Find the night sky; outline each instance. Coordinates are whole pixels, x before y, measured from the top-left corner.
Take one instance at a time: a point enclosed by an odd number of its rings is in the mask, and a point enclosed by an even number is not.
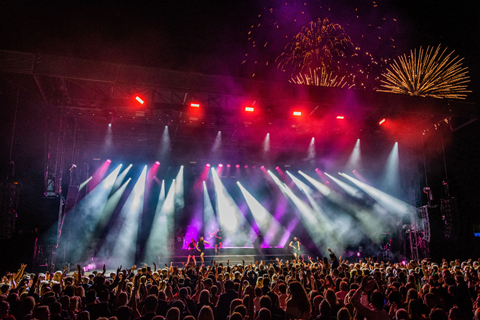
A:
[[[12,1],[0,0],[0,49],[36,53],[45,53],[89,59],[196,72],[245,77],[251,78],[253,73],[264,80],[278,80],[273,76],[276,71],[257,71],[256,58],[250,55],[246,59],[244,54],[252,52],[248,31],[258,28],[258,23],[277,21],[290,21],[295,17],[289,17],[287,9],[280,9],[287,3],[294,8],[300,8],[306,1],[255,1],[251,0],[203,1]],[[467,101],[475,102],[479,107],[480,61],[480,8],[476,1],[461,0],[453,2],[437,1],[391,1],[377,0],[379,10],[389,19],[398,19],[397,25],[392,30],[400,54],[421,46],[447,46],[465,59],[463,64],[469,67],[471,79]],[[457,176],[457,194],[462,194],[466,200],[465,208],[471,213],[479,211],[480,205],[474,198],[479,193],[475,181],[480,178],[477,152],[480,155],[480,145],[477,141],[480,126],[478,121],[452,135],[453,143],[448,153],[452,168],[452,174]],[[357,3],[362,3],[365,8],[360,18],[367,24],[375,19],[370,1],[308,1],[310,7],[320,6],[324,3],[337,3],[338,7],[332,9],[338,17],[345,10],[345,16],[351,15]],[[4,110],[2,138],[3,142],[1,160],[2,167],[7,163],[10,134],[9,128],[13,120],[13,110]],[[283,46],[283,33],[262,35],[273,38],[267,49]],[[20,126],[34,126],[36,117],[42,113],[38,111],[30,118],[20,119]],[[24,193],[27,198],[34,198],[39,196],[32,185],[27,184]],[[35,145],[27,152],[30,159],[43,152],[42,146]],[[269,8],[275,8],[276,19],[264,20],[263,16]],[[307,12],[303,18],[306,22],[317,18],[317,13]],[[43,162],[39,161],[31,169],[23,168],[23,172],[42,169]],[[10,100],[5,98],[1,101],[6,105]],[[466,185],[461,186],[463,177]],[[296,24],[303,25],[300,19]]]
[[[255,26],[261,22],[264,35],[269,31],[267,24],[274,21],[284,25],[295,19],[297,28],[324,15],[348,29],[348,15],[359,14],[358,24],[367,25],[380,26],[377,18],[396,19],[395,29],[392,24],[382,25],[384,32],[395,38],[399,54],[420,46],[436,45],[441,44],[455,50],[461,57],[465,57],[465,65],[469,66],[473,82],[472,89],[478,81],[479,37],[480,28],[477,22],[480,14],[479,6],[474,2],[463,0],[453,2],[424,1],[420,2],[379,0],[375,1],[271,1],[219,1],[97,1],[93,2],[75,1],[0,1],[0,49],[37,53],[42,52],[60,55],[182,70],[251,77],[250,66],[241,64],[250,45],[248,32]],[[283,47],[286,43],[281,37],[287,33],[280,28],[280,32],[267,34],[270,39],[269,46]],[[267,15],[269,8],[274,8],[273,19]],[[355,34],[356,29],[352,26],[348,32]],[[380,52],[386,48],[378,47],[374,51]],[[306,14],[298,14],[304,6]]]

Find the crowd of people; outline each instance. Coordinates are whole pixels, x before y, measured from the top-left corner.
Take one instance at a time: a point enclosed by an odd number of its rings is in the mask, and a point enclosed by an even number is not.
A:
[[[399,263],[365,260],[353,263],[338,258],[331,252],[328,258],[283,261],[279,259],[231,266],[228,260],[225,264],[212,261],[207,265],[190,263],[177,267],[172,265],[159,269],[156,265],[125,269],[120,266],[115,272],[96,271],[86,274],[79,264],[75,272],[69,274],[66,269],[45,274],[28,274],[24,264],[17,272],[4,275],[0,289],[0,320],[135,320],[289,320],[293,319],[316,320],[348,320],[352,319],[381,320],[455,320],[480,319],[478,292],[480,286],[478,261],[444,261],[437,263],[428,260]]]

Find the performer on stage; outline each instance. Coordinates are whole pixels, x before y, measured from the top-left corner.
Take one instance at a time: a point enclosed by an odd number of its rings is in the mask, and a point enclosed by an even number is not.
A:
[[[289,247],[292,247],[295,259],[297,260],[300,259],[300,256],[303,260],[303,255],[301,251],[301,244],[298,238],[297,237],[293,237],[295,238],[290,242]]]
[[[200,252],[201,263],[203,266],[204,262],[204,256],[205,244],[209,244],[208,242],[204,241],[204,238],[202,237],[199,238],[201,239],[197,242],[196,247],[199,252]]]
[[[217,251],[222,248],[222,230],[223,229],[219,228],[210,236],[213,236],[215,241],[215,254],[217,254]]]
[[[193,263],[196,265],[195,253],[195,249],[197,249],[197,244],[193,238],[192,238],[190,243],[188,244],[187,249],[189,250],[193,250],[193,252],[191,253],[189,252],[187,260],[187,266],[189,263],[191,258],[193,259]]]

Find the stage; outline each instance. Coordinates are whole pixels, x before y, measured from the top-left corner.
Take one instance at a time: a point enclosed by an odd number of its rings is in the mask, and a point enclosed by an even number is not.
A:
[[[253,248],[221,248],[216,255],[214,249],[210,248],[205,250],[204,259],[204,265],[209,267],[213,260],[217,264],[227,265],[228,262],[230,266],[246,263],[245,265],[262,261],[266,265],[272,262],[275,263],[277,259],[284,263],[295,258],[291,249],[287,248],[262,248],[261,252]],[[201,265],[200,252],[196,250],[178,249],[172,251],[161,251],[157,257],[156,261],[150,261],[144,260],[136,262],[135,265],[139,268],[144,267],[146,263],[148,266],[153,267],[153,263],[157,264],[157,269],[163,269],[167,263],[169,267],[171,262],[173,266],[182,267],[187,263],[188,255],[194,253],[197,265]],[[388,250],[379,250],[378,252],[369,254],[364,253],[360,254],[351,250],[347,250],[341,255],[337,254],[337,258],[341,256],[343,260],[349,263],[354,263],[367,257],[371,258],[375,261],[398,261],[405,260],[405,257],[396,257]],[[107,270],[115,270],[120,264],[124,268],[132,267],[121,263],[117,266],[119,259],[103,259],[99,257],[94,257],[80,264],[86,271],[95,270],[101,270],[105,263]],[[304,249],[303,260],[307,262],[309,258],[313,261],[324,258],[321,256],[312,256]],[[73,262],[69,264],[71,269],[77,264]],[[154,257],[153,253],[147,256]],[[192,258],[189,263],[193,262]],[[328,252],[326,248],[324,251]]]
[[[9,204],[11,218],[6,237],[15,236],[13,225],[18,210],[23,231],[34,234],[33,259],[35,265],[72,263],[118,266],[186,262],[189,251],[166,249],[179,234],[197,242],[201,236],[211,243],[205,254],[205,265],[212,261],[237,263],[279,258],[285,261],[294,255],[285,248],[296,235],[314,258],[328,255],[328,248],[352,261],[365,256],[379,256],[382,249],[397,260],[409,251],[412,258],[420,258],[416,243],[427,249],[430,230],[417,209],[426,202],[435,206],[432,196],[447,187],[440,174],[425,187],[422,180],[431,159],[440,159],[440,166],[446,169],[445,157],[436,157],[452,144],[447,133],[458,129],[476,119],[475,105],[438,99],[323,87],[307,88],[287,83],[263,82],[236,78],[211,76],[119,65],[44,55],[38,60],[34,55],[14,52],[1,52],[0,60],[8,62],[8,72],[18,73],[40,93],[36,97],[4,85],[1,92],[11,92],[11,105],[21,97],[32,121],[51,113],[45,123],[16,141],[26,155],[4,185],[10,199],[15,199],[13,191],[22,182],[42,180],[24,173],[34,163],[44,179],[43,197],[31,196]],[[460,235],[455,197],[443,193],[441,203],[445,220],[439,232],[448,241]],[[225,248],[214,254],[211,232],[223,228],[224,245],[235,247],[250,246],[262,233],[263,256],[251,248]],[[97,97],[99,79],[106,82],[102,92],[111,91],[116,93],[107,99],[90,98],[86,104],[86,91]],[[45,147],[45,168],[39,168],[39,145]],[[38,113],[39,96],[49,113]],[[73,80],[81,84],[85,91],[72,90]],[[117,90],[119,74],[124,79],[123,90]],[[35,65],[35,74],[22,73]],[[72,98],[59,104],[66,95]],[[98,79],[98,69],[105,75]],[[43,90],[52,86],[54,92]]]

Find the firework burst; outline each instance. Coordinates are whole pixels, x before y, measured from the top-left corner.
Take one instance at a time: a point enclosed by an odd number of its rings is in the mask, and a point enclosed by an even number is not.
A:
[[[330,22],[339,23],[354,43],[354,48],[347,50],[345,59],[341,58],[336,59],[338,69],[334,70],[334,74],[340,77],[344,76],[355,84],[355,88],[359,90],[379,90],[381,75],[394,57],[405,51],[405,42],[401,20],[397,19],[396,12],[392,11],[393,0],[372,1],[358,0],[310,0],[281,2],[272,0],[265,0],[263,8],[253,17],[246,33],[248,45],[241,59],[240,73],[244,76],[265,80],[288,81],[299,73],[298,69],[292,73],[292,66],[288,65],[285,72],[278,68],[279,56],[284,51],[286,46],[302,28],[309,25],[311,21],[316,22],[319,17],[328,18]],[[305,68],[306,71],[320,67],[313,65]]]
[[[327,18],[321,19],[319,18],[316,22],[312,21],[308,26],[304,26],[298,34],[294,36],[291,42],[285,47],[285,51],[277,58],[278,68],[283,71],[289,66],[293,67],[292,73],[297,72],[301,72],[309,68],[322,68],[328,70],[337,70],[338,59],[345,58],[347,49],[354,47],[350,38],[339,24],[331,23]]]
[[[381,81],[383,89],[378,91],[406,94],[414,96],[441,98],[462,99],[466,99],[466,93],[471,92],[466,90],[469,81],[468,68],[462,66],[462,62],[463,58],[456,57],[452,58],[454,51],[447,54],[445,48],[442,52],[440,45],[435,49],[429,46],[425,51],[421,48],[418,50],[411,51],[409,56],[405,55],[401,56],[391,64],[387,71],[383,76],[385,79]]]
[[[343,88],[346,87],[350,89],[355,85],[353,84],[349,84],[345,76],[340,77],[332,72],[328,72],[321,68],[317,68],[315,69],[309,69],[308,72],[300,72],[297,76],[290,79],[289,82],[296,84],[316,86],[335,87]]]

